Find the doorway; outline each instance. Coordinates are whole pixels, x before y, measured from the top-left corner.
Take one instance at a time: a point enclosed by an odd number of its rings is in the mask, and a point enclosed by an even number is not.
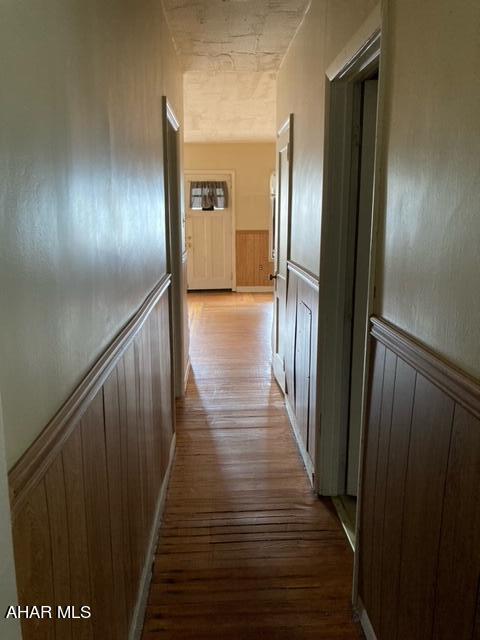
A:
[[[362,415],[362,387],[368,315],[368,295],[371,223],[373,199],[378,88],[378,68],[369,78],[356,84],[355,91],[356,102],[354,115],[357,129],[360,124],[359,146],[356,152],[357,158],[354,169],[352,188],[356,196],[357,205],[351,220],[349,235],[350,244],[348,249],[346,317],[351,321],[346,325],[351,334],[347,339],[350,344],[350,362],[346,364],[349,378],[348,385],[348,424],[347,435],[348,441],[346,471],[346,495],[357,496],[358,490],[358,477]]]
[[[285,344],[287,324],[286,316],[288,270],[287,266],[290,255],[291,188],[292,174],[293,133],[293,115],[292,113],[279,130],[277,134],[277,185],[275,197],[274,241],[272,251],[274,258],[274,273],[271,277],[274,281],[274,314],[272,344],[272,366],[274,375],[284,394],[286,389],[285,358]]]
[[[372,242],[379,59],[380,53],[380,32],[376,31],[327,84],[327,108],[324,211],[328,212],[322,221],[320,288],[322,292],[319,327],[320,344],[319,373],[321,420],[322,425],[318,452],[319,494],[336,496],[334,501],[350,541],[354,547],[361,436],[364,410],[364,387],[369,315],[372,292],[371,284],[373,269]]]
[[[162,103],[162,109],[164,148],[165,211],[165,219],[167,250],[167,272],[171,274],[172,282],[170,297],[170,324],[172,336],[171,349],[171,359],[173,366],[172,394],[173,398],[183,396],[185,383],[184,383],[186,364],[188,360],[188,344],[185,340],[185,287],[183,279],[182,252],[183,242],[183,225],[180,196],[181,180],[180,168],[179,133],[180,126],[172,107],[164,95]]]
[[[187,281],[187,290],[209,290],[220,289],[235,290],[234,206],[233,179],[232,173],[186,174],[185,187],[187,215],[186,219]]]

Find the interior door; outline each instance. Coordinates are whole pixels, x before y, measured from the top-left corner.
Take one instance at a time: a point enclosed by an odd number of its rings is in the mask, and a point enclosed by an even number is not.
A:
[[[373,199],[377,100],[378,83],[377,78],[363,82],[362,112],[363,110],[360,156],[359,190],[356,239],[354,288],[353,297],[353,312],[351,353],[348,455],[347,464],[347,494],[357,496],[362,412],[362,390],[367,324],[367,311],[371,224]]]
[[[292,167],[292,154],[293,114],[278,132],[277,139],[277,183],[276,204],[277,212],[275,224],[275,237],[274,310],[274,315],[272,348],[273,354],[272,363],[274,376],[285,393],[285,343],[286,319],[287,279],[287,261],[289,257],[290,247],[291,193]]]
[[[188,290],[215,289],[232,289],[233,283],[232,260],[232,225],[230,208],[210,210],[193,210],[188,202],[186,228],[187,270]],[[227,181],[229,192],[229,203],[232,197],[230,182],[223,176],[213,178],[209,175],[208,180]],[[186,194],[188,199],[190,191],[190,180],[187,180]]]

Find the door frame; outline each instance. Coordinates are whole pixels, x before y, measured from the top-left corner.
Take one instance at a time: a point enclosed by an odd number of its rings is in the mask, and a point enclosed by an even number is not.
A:
[[[228,198],[231,221],[231,248],[232,292],[237,291],[236,280],[236,223],[235,200],[235,170],[218,169],[214,170],[195,170],[189,169],[184,171],[184,185],[188,179],[195,177],[199,180],[205,179],[209,181],[215,181],[215,178],[228,175],[231,183],[231,191]],[[187,217],[190,208],[189,199],[189,193],[185,192],[185,208]]]
[[[369,349],[368,320],[373,311],[374,295],[377,227],[380,214],[381,123],[383,84],[382,80],[381,11],[378,5],[326,72],[325,113],[324,184],[320,269],[319,342],[316,422],[319,428],[316,446],[316,490],[319,494],[335,496],[345,492],[348,437],[348,409],[346,375],[345,315],[347,295],[346,273],[348,254],[348,226],[356,212],[357,204],[352,195],[351,172],[353,155],[352,144],[352,125],[354,110],[354,86],[369,76],[375,68],[379,69],[374,179],[369,254],[368,290],[365,301],[365,350],[362,383],[362,414],[360,444],[359,483],[359,499],[368,374]],[[341,143],[333,146],[332,136]]]
[[[162,98],[162,119],[163,141],[164,171],[165,225],[167,272],[171,273],[172,279],[170,290],[170,325],[171,339],[172,389],[173,405],[175,407],[175,398],[184,396],[185,389],[185,361],[189,359],[184,358],[184,312],[183,273],[182,200],[181,195],[183,186],[181,181],[180,124],[172,106],[165,95]],[[168,170],[170,160],[168,144],[168,124],[172,127],[176,134],[176,169],[178,200],[173,216],[170,204],[170,190]]]

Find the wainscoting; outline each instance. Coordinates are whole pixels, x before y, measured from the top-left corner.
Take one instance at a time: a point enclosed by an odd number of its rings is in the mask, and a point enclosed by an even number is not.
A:
[[[287,287],[285,355],[286,405],[295,434],[309,477],[313,483],[315,451],[315,427],[318,313],[318,279],[291,261],[287,261],[288,279]]]
[[[368,418],[365,439],[361,496],[358,603],[367,615],[378,640],[476,640],[480,639],[479,593],[480,555],[480,385],[443,361],[398,329],[382,320],[373,318],[371,333],[373,337]]]
[[[271,282],[269,278],[273,268],[273,263],[269,258],[269,234],[268,230],[236,230],[236,285],[242,287],[260,287],[271,286]]]
[[[157,527],[174,448],[174,433],[170,347],[169,306],[170,276],[163,279],[63,407],[9,474],[18,587],[21,605],[90,605],[93,617],[88,620],[30,620],[23,623],[23,640],[59,639],[120,640],[133,637],[142,620],[142,593],[149,575]]]

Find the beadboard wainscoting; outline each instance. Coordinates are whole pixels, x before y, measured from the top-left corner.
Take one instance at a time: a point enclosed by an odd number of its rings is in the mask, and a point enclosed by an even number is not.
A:
[[[174,450],[173,393],[170,348],[171,333],[169,320],[170,276],[165,276],[54,418],[9,474],[19,600],[22,605],[32,604],[90,606],[91,619],[69,620],[48,619],[23,621],[23,640],[50,638],[112,640],[136,637],[141,629],[144,601],[148,584],[156,535]]]
[[[318,304],[318,282],[317,278],[292,261],[287,261],[288,277],[286,312],[285,361],[285,393],[287,409],[293,429],[307,472],[312,483],[314,479],[316,425],[315,424],[316,392]]]
[[[480,568],[480,389],[479,383],[444,361],[394,326],[379,318],[372,318],[372,350],[369,401],[364,449],[360,512],[358,597],[361,614],[378,640],[473,640],[480,637],[478,596]]]
[[[268,230],[236,230],[236,284],[241,290],[245,287],[253,288],[261,286],[263,291],[265,287],[271,288],[270,274],[272,274],[273,264],[269,256],[269,234]]]

